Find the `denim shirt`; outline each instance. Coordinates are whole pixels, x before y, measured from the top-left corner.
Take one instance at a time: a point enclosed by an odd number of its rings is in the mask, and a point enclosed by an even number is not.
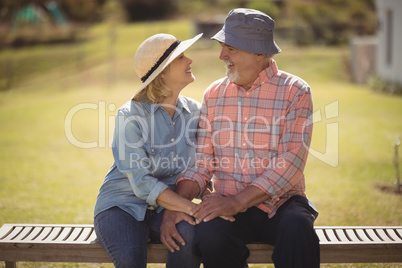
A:
[[[165,109],[157,105],[144,102],[129,101],[120,108],[117,113],[112,146],[114,161],[100,188],[95,207],[94,215],[114,206],[117,206],[130,214],[138,220],[143,220],[148,207],[160,211],[164,209],[155,202],[159,195],[168,188],[174,191],[177,178],[185,170],[194,165],[195,158],[196,136],[200,107],[197,101],[183,96],[179,96],[173,120]]]

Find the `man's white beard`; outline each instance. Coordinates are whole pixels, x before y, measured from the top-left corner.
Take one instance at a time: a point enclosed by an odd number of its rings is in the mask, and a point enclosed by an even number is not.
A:
[[[230,72],[229,68],[227,68],[226,73],[227,76],[231,82],[235,82],[239,77],[239,73],[236,68],[234,71],[235,72]]]

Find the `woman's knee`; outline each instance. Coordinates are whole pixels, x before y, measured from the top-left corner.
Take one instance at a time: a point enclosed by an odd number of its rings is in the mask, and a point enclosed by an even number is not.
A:
[[[182,221],[176,225],[176,227],[180,235],[186,242],[189,241],[193,241],[195,237],[195,231],[196,227],[184,221]]]

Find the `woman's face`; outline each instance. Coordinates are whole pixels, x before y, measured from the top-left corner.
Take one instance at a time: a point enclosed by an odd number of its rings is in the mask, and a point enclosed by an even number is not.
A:
[[[164,82],[167,87],[173,91],[178,90],[179,92],[187,85],[195,80],[195,78],[191,71],[191,66],[192,60],[188,58],[182,53],[174,60],[170,64],[168,72],[164,76]]]

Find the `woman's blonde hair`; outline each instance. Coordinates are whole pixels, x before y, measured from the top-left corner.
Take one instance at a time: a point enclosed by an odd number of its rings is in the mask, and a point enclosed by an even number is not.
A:
[[[164,75],[169,72],[170,66],[168,65],[155,79],[133,98],[133,100],[140,102],[147,102],[155,104],[159,104],[163,102],[165,99],[171,95],[171,91],[168,89],[163,80]]]

